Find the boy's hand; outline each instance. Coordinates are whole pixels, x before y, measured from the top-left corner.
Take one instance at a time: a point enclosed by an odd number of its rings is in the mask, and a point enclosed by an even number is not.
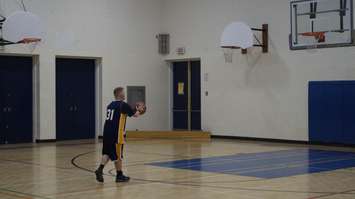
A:
[[[145,102],[138,102],[137,104],[136,102],[136,107],[137,113],[138,111],[140,115],[143,115],[146,111],[146,107],[144,103]]]

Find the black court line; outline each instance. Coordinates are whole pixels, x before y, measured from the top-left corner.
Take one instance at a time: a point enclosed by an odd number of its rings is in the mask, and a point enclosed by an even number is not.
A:
[[[242,180],[226,181],[216,181],[202,182],[186,181],[178,181],[180,180],[184,180],[187,178],[185,177],[181,177],[183,178],[178,178],[174,179],[177,181],[170,183],[197,183],[210,184],[227,183],[236,183],[251,182],[266,181],[270,179],[263,179],[247,180]],[[114,168],[110,170],[109,169],[108,173],[113,176],[115,176],[115,174],[113,173],[115,170],[115,168]],[[202,178],[206,178],[215,176],[217,175],[207,175]]]
[[[18,194],[13,193],[3,192],[0,191],[0,195],[5,195],[10,196],[15,198],[28,199],[26,196],[21,195],[21,196]]]
[[[51,198],[50,198],[38,195],[27,193],[13,190],[5,188],[0,188],[0,191],[4,191],[2,192],[5,193],[7,192],[16,194],[21,195],[27,197],[32,197],[42,199],[53,199]]]
[[[79,143],[60,143],[56,142],[50,143],[28,143],[28,145],[24,146],[10,146],[13,145],[18,145],[16,144],[9,144],[9,148],[5,145],[0,145],[0,151],[4,150],[10,150],[25,149],[32,148],[51,147],[56,146],[60,147],[80,145],[89,145],[94,144],[101,143],[103,142],[97,142],[94,140],[93,140],[89,142]],[[166,143],[167,140],[160,140],[162,141],[153,142],[156,143]],[[182,139],[179,141],[191,141],[188,139]],[[139,145],[147,146],[150,144],[141,144]],[[144,141],[146,140],[142,140],[140,141]],[[139,142],[138,139],[137,142]],[[134,140],[133,142],[135,142]]]
[[[355,189],[353,190],[349,190],[345,191],[332,194],[328,194],[317,196],[311,197],[306,199],[317,199],[331,196],[340,195],[345,195],[350,193],[348,192],[352,192],[355,191]],[[353,195],[352,193],[351,195]]]
[[[106,186],[91,188],[93,187],[86,189],[80,189],[76,191],[69,191],[59,192],[45,195],[48,197],[50,197],[52,196],[56,198],[62,198],[59,196],[63,195],[74,194],[91,191],[98,190],[102,190],[106,189],[115,188],[131,186],[142,185],[146,184],[148,183],[144,183],[136,182],[135,184],[131,183],[121,183],[122,186],[116,186],[118,185],[117,183],[113,186]],[[102,185],[104,184],[102,183],[97,183]]]
[[[27,165],[33,165],[41,167],[52,168],[64,170],[70,170],[74,168],[59,167],[57,166],[45,165],[37,163],[35,163],[24,161],[16,160],[4,159],[0,159],[0,161],[7,162],[22,164]]]
[[[75,160],[82,156],[84,156],[88,154],[96,152],[97,151],[90,151],[85,153],[79,154],[75,156],[71,159],[71,164],[77,168],[82,170],[85,171],[92,173],[94,173],[94,171],[86,168],[84,167],[82,167],[75,162]]]
[[[218,189],[235,190],[253,191],[264,192],[288,193],[312,194],[333,194],[337,195],[339,193],[337,192],[322,192],[310,191],[304,192],[306,191],[286,190],[282,190],[262,189],[257,189],[249,188],[235,187],[219,186],[205,185],[201,185],[190,183],[183,183],[173,182],[158,180],[154,180],[138,178],[130,178],[133,180],[147,182],[152,183],[171,184],[169,185],[184,186],[194,187],[207,188],[214,188]],[[92,150],[91,152],[87,152],[85,153],[79,154],[72,159],[71,162],[73,165],[79,169],[92,173],[94,173],[94,171],[86,168],[79,165],[75,162],[76,160],[77,159],[88,154],[93,153]],[[346,194],[351,195],[355,195],[355,193],[343,193]],[[110,176],[114,176],[111,174],[104,174]],[[263,179],[259,181],[264,181],[264,179]]]
[[[30,146],[16,146],[4,147],[0,147],[0,151],[12,150],[25,149],[39,148],[44,147],[60,147],[73,146],[77,146],[97,144],[94,142],[88,142],[86,143],[70,143],[64,144],[66,143],[60,144],[56,143],[54,144],[42,143],[34,144]]]
[[[355,193],[347,193],[355,190],[353,190],[342,192],[308,192],[288,190],[276,190],[260,189],[240,188],[236,187],[216,186],[203,185],[191,184],[191,182],[173,182],[157,180],[153,180],[137,178],[131,178],[134,180],[145,182],[147,182],[142,184],[155,183],[170,184],[180,186],[202,187],[213,188],[225,189],[234,190],[259,191],[269,192],[294,193],[302,193],[327,194],[321,196],[315,197],[317,198],[324,197],[341,194],[354,195],[355,195]],[[50,146],[66,146],[85,145],[89,145],[94,144],[96,143],[81,143],[63,144],[35,146],[12,147],[8,148],[0,148],[0,151],[3,150],[26,149],[24,148],[36,148]],[[97,151],[91,151],[89,152],[83,153],[76,156],[72,158],[71,163],[72,161],[72,165],[81,170],[83,170],[87,172],[93,173],[95,172],[91,170],[81,166],[76,163],[75,160],[85,155],[96,152]],[[11,192],[24,195],[35,197],[43,199],[49,199],[51,198],[46,198],[42,196],[29,194],[2,188],[0,188],[0,190]],[[163,154],[153,153],[157,155],[168,156],[167,154]],[[208,182],[211,183],[224,183],[222,182]],[[264,181],[268,179],[263,179],[259,181]],[[107,176],[113,176],[111,174]],[[191,156],[187,156],[185,157],[189,157]],[[242,182],[244,181],[240,181],[238,182]],[[135,151],[130,151],[133,152]],[[175,155],[170,155],[173,156]],[[309,198],[312,199],[314,198]]]

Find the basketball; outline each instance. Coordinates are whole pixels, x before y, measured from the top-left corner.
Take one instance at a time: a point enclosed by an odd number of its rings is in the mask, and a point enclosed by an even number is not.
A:
[[[136,104],[136,108],[137,110],[140,114],[141,115],[145,114],[146,110],[146,106],[144,102],[137,102]]]

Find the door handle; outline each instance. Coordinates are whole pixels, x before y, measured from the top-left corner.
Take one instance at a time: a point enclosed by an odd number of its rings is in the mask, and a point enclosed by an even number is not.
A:
[[[10,107],[4,107],[3,110],[4,113],[8,113],[12,111],[12,108]]]

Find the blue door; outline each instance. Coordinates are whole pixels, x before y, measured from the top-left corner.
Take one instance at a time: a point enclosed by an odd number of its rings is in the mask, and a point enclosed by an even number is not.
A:
[[[33,122],[32,85],[32,67],[33,63],[31,57],[5,56],[0,56],[0,129],[0,144],[9,143],[15,143],[32,142],[33,134]]]
[[[200,61],[193,61],[189,62],[185,61],[183,62],[177,62],[173,63],[173,125],[173,129],[178,130],[201,130],[201,76]]]
[[[192,61],[191,64],[191,114],[191,130],[201,130],[201,72],[200,61]]]
[[[57,140],[92,139],[90,138],[95,138],[95,60],[87,59],[77,59],[57,58],[56,61],[56,134]]]
[[[178,130],[188,130],[188,75],[188,62],[175,62],[173,65],[173,120],[173,129]]]

